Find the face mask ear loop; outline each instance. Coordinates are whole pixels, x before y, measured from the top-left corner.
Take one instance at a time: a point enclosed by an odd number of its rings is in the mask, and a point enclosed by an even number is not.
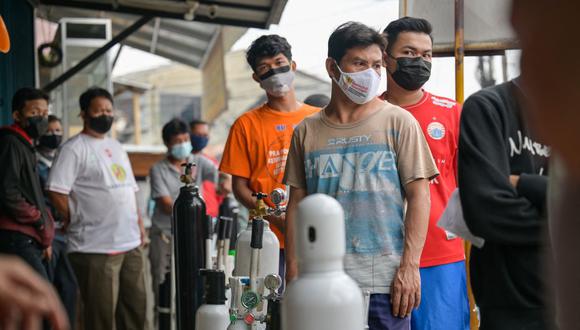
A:
[[[339,72],[340,76],[337,78],[333,78],[334,81],[338,84],[339,79],[341,79],[343,74],[343,72],[335,59],[333,59],[333,61],[335,65]]]

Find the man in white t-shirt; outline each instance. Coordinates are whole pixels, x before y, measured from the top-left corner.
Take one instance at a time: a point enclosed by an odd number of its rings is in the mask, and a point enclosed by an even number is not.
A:
[[[145,325],[146,305],[142,243],[144,239],[144,229],[137,207],[135,193],[138,189],[127,154],[119,142],[106,136],[113,123],[113,99],[109,92],[100,88],[90,88],[80,96],[81,117],[84,123],[83,131],[70,139],[61,146],[50,173],[47,186],[51,200],[63,219],[63,229],[68,235],[68,246],[69,258],[77,277],[84,305],[84,329],[143,329]]]

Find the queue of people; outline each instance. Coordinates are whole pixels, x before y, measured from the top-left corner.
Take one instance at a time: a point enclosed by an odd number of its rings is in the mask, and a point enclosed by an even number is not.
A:
[[[136,201],[137,185],[126,150],[108,135],[114,119],[114,100],[107,90],[92,87],[79,96],[79,107],[84,129],[63,143],[61,120],[48,114],[48,96],[38,89],[24,88],[15,93],[12,103],[14,124],[0,129],[0,175],[0,253],[17,256],[36,272],[28,278],[42,277],[57,290],[39,288],[46,302],[60,300],[51,307],[37,305],[57,329],[67,328],[61,312],[66,309],[69,324],[81,324],[83,329],[146,329],[145,246],[147,242],[156,302],[170,271],[172,205],[179,192],[182,162],[196,162],[194,177],[208,206],[207,215],[217,217],[222,201],[234,198],[248,210],[256,206],[255,192],[269,192],[279,187],[291,193],[286,215],[266,217],[280,242],[280,274],[289,284],[298,274],[294,242],[297,203],[310,194],[321,193],[335,197],[346,212],[346,271],[362,289],[370,291],[369,326],[371,330],[414,329],[470,329],[467,266],[483,329],[558,329],[554,299],[547,271],[553,264],[546,215],[550,147],[537,138],[524,114],[531,101],[528,86],[519,78],[474,94],[462,105],[450,99],[435,95],[422,88],[431,76],[433,49],[432,25],[425,19],[406,17],[390,22],[382,33],[357,21],[342,24],[329,36],[325,67],[332,84],[330,99],[318,95],[303,103],[295,96],[294,81],[297,65],[287,39],[278,35],[261,36],[248,48],[246,58],[254,80],[265,91],[267,102],[243,114],[232,125],[220,163],[203,152],[209,141],[209,125],[201,120],[188,123],[172,118],[160,132],[168,153],[150,169],[151,198],[155,203],[151,229],[147,235]],[[471,247],[471,261],[466,264],[463,239],[439,227],[438,221],[458,188],[465,223],[471,232],[485,240],[483,247]],[[386,69],[387,90],[380,91],[381,69]],[[10,309],[0,302],[0,312]]]

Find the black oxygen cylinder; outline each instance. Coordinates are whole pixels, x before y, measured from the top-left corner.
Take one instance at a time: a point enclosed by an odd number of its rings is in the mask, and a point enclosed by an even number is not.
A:
[[[159,285],[158,298],[158,330],[171,330],[171,274],[169,271],[165,276],[165,280]]]
[[[276,298],[268,300],[268,320],[266,330],[281,330],[281,302],[280,298]]]
[[[231,250],[235,250],[239,228],[238,216],[239,212],[239,204],[234,198],[230,196],[226,196],[220,205],[219,210],[219,216],[222,217],[230,218],[233,220],[231,226],[229,238],[230,238],[230,246],[225,248]]]
[[[185,174],[181,180],[187,184],[180,189],[180,193],[174,204],[173,209],[172,227],[174,240],[176,276],[176,295],[177,329],[182,330],[195,329],[195,317],[197,309],[203,302],[203,280],[199,272],[206,267],[205,262],[204,229],[207,217],[205,203],[191,177],[191,168],[194,164],[186,164]]]

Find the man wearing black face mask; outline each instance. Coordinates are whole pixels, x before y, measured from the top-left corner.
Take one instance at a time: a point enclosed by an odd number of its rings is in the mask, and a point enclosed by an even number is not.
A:
[[[54,286],[67,312],[70,324],[74,324],[76,319],[77,290],[78,290],[76,278],[66,255],[66,237],[61,230],[62,222],[46,195],[46,204],[52,213],[55,219],[55,237],[52,243],[50,257],[45,260],[45,266],[49,279]],[[36,152],[38,173],[42,189],[46,193],[45,189],[51,167],[56,154],[57,149],[61,144],[63,137],[63,130],[61,120],[54,115],[49,115],[47,132],[38,138]]]
[[[430,94],[422,88],[430,76],[432,52],[432,27],[427,20],[409,17],[404,17],[390,23],[383,32],[388,42],[384,58],[387,74],[387,91],[382,95],[383,99],[408,111],[416,118],[420,125],[441,176],[430,181],[431,206],[427,236],[420,263],[422,304],[412,313],[411,322],[412,329],[469,329],[469,305],[467,296],[466,273],[462,240],[438,227],[437,222],[443,212],[452,193],[457,187],[457,165],[460,107],[455,101]]]
[[[192,148],[192,152],[194,155],[198,155],[209,161],[202,164],[197,164],[198,171],[200,170],[204,173],[210,173],[212,178],[217,178],[218,174],[217,168],[219,165],[218,161],[213,157],[205,153],[204,150],[209,142],[209,124],[202,120],[197,119],[190,122],[190,137]],[[216,180],[203,180],[202,185],[202,196],[206,203],[206,210],[207,214],[213,217],[218,217],[219,213],[219,205],[220,201],[216,191]],[[199,167],[203,165],[203,169]]]
[[[38,139],[36,151],[37,151],[38,169],[42,187],[44,188],[48,179],[48,175],[58,147],[59,147],[62,141],[63,135],[61,120],[57,117],[53,115],[48,115],[48,122],[47,131]]]
[[[0,253],[13,254],[19,256],[42,276],[48,278],[42,262],[44,251],[50,247],[54,233],[54,227],[52,218],[46,207],[39,179],[35,169],[36,165],[33,140],[37,139],[46,132],[48,121],[48,96],[40,90],[28,88],[22,88],[13,95],[12,105],[14,124],[0,129],[0,195]]]
[[[113,99],[109,91],[99,88],[90,88],[78,98],[84,123],[83,131],[62,145],[51,169],[47,185],[50,199],[63,220],[63,230],[68,236],[67,248],[69,260],[77,278],[84,305],[84,329],[143,329],[145,325],[146,306],[143,251],[141,247],[145,240],[142,220],[138,212],[135,193],[138,189],[127,154],[119,142],[106,136],[113,123]]]

